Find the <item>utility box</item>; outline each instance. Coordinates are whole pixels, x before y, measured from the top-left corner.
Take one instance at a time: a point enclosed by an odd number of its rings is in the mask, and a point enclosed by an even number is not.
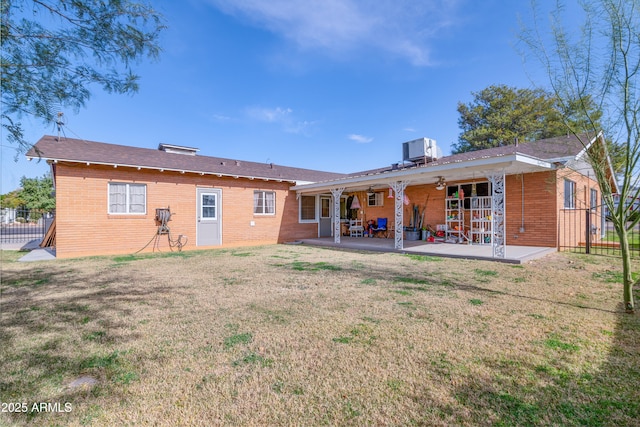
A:
[[[428,138],[421,138],[403,143],[403,161],[410,161],[416,163],[425,163],[433,161],[437,159],[437,153],[436,140]]]

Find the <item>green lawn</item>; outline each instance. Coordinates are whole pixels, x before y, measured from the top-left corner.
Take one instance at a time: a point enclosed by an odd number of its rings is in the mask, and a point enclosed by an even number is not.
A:
[[[0,402],[26,404],[27,412],[0,412],[0,425],[69,426],[309,425],[572,426],[636,425],[640,416],[640,316],[623,314],[617,258],[559,253],[522,265],[381,253],[343,251],[295,245],[276,245],[241,249],[19,263],[15,254],[3,252],[0,294]],[[634,260],[634,271],[640,270],[640,260]]]

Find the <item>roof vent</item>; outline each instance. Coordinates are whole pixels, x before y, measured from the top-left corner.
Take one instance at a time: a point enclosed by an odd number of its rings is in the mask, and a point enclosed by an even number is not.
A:
[[[169,153],[177,154],[190,155],[194,156],[199,149],[197,148],[182,146],[174,145],[170,144],[160,143],[157,150],[163,151]]]

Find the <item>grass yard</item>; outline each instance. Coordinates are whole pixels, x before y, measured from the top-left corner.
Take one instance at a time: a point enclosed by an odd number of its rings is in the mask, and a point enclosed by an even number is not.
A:
[[[640,414],[640,316],[622,314],[619,266],[615,258],[558,253],[522,266],[497,263],[380,253],[351,252],[303,246],[276,245],[243,249],[136,256],[104,257],[37,263],[18,263],[16,253],[3,252],[0,309],[0,425],[116,426],[307,425],[461,425],[465,426],[563,425],[577,426],[638,425]],[[8,412],[24,405],[27,413]]]

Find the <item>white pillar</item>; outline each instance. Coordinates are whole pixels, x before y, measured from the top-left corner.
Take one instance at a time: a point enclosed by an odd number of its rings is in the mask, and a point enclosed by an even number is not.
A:
[[[399,181],[391,184],[390,185],[394,192],[395,198],[395,235],[394,237],[395,241],[394,248],[398,250],[403,250],[403,214],[404,206],[403,208],[404,198],[404,191],[408,183],[404,181]]]
[[[493,258],[506,258],[506,240],[505,217],[505,176],[504,171],[501,173],[496,173],[487,176],[492,186],[492,236]]]
[[[341,235],[340,212],[340,198],[345,188],[343,187],[341,188],[332,189],[331,191],[333,198],[333,215],[334,237],[334,243],[340,244],[341,240]]]

